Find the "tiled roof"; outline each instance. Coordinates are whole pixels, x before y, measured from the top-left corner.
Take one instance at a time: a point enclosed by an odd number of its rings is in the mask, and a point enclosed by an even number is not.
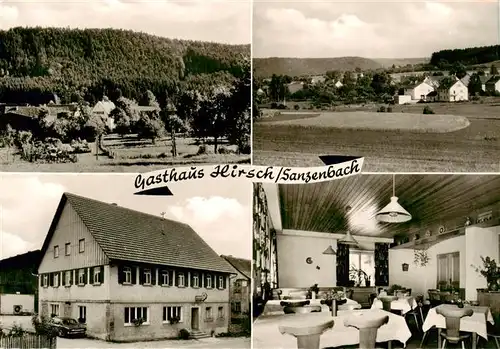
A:
[[[228,262],[238,271],[242,274],[249,279],[251,278],[251,261],[246,259],[238,258],[231,256],[222,255],[221,257],[223,258]]]
[[[449,76],[451,77],[446,77],[446,79],[442,79],[440,82],[439,86],[439,90],[447,90],[449,89],[459,81],[457,78],[453,77]]]
[[[486,83],[490,78],[487,76],[483,76],[485,75],[479,77],[482,84],[486,84]]]
[[[189,225],[175,221],[110,204],[64,192],[57,212],[46,240],[47,245],[56,225],[58,218],[62,212],[62,208],[66,202],[71,205],[109,259],[122,260],[144,263],[173,266],[230,273],[234,273],[233,268],[210,247]]]
[[[494,76],[489,79],[486,83],[489,84],[496,84],[496,81],[497,83],[500,79],[500,75],[496,76]]]

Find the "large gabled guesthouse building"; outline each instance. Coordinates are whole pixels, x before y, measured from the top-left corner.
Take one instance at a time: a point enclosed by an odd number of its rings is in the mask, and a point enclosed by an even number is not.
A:
[[[86,322],[88,336],[114,341],[128,341],[177,337],[180,329],[186,329],[194,335],[212,334],[227,332],[231,313],[229,298],[229,277],[236,271],[222,258],[189,226],[185,224],[72,194],[64,193],[62,197],[42,247],[42,256],[38,270],[39,280],[39,311],[42,316],[68,316]]]

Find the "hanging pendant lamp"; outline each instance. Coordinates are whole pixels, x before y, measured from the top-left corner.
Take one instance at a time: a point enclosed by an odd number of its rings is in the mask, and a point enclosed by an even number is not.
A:
[[[388,204],[381,210],[375,216],[378,221],[386,223],[401,223],[406,222],[411,220],[412,218],[411,214],[402,207],[398,202],[398,197],[395,196],[395,175],[393,175],[393,194],[390,200],[390,203]]]
[[[348,229],[344,237],[340,240],[338,242],[346,245],[353,246],[358,246],[359,244],[356,239],[352,236],[349,230]],[[351,208],[349,205],[346,209],[346,215],[348,214],[351,209]]]
[[[333,249],[331,245],[329,245],[327,249],[323,252],[323,254],[328,255],[336,255],[336,251]]]
[[[347,231],[343,239],[339,240],[339,244],[340,243],[351,246],[358,246],[359,244],[355,238],[351,235],[350,231]]]

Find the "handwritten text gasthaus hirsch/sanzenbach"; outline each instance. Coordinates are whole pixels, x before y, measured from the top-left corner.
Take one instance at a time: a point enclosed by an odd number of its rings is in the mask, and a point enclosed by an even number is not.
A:
[[[172,183],[190,180],[196,180],[205,178],[207,171],[209,177],[214,179],[218,178],[225,179],[247,179],[258,182],[291,183],[306,183],[332,180],[356,174],[361,172],[362,159],[357,159],[340,164],[319,167],[303,168],[263,166],[239,165],[221,165],[183,168],[180,170],[173,168],[154,173],[136,175],[135,188],[144,190],[148,187],[154,186],[165,183]]]

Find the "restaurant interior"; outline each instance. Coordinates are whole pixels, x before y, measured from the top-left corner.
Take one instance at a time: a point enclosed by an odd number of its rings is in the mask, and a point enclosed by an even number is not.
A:
[[[330,348],[500,348],[500,268],[497,264],[500,251],[500,175],[422,174],[362,174],[332,181],[309,184],[254,184],[253,275],[253,323],[252,338],[253,348],[294,348],[307,349]]]

